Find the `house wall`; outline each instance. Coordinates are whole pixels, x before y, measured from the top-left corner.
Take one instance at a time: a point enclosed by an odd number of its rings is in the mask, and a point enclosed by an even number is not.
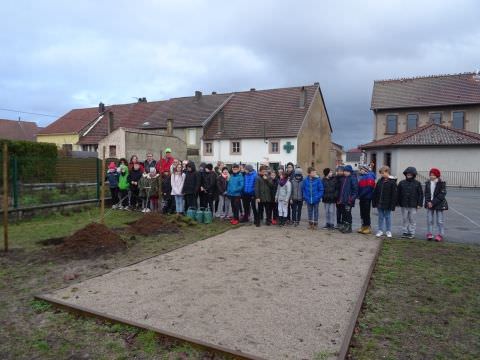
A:
[[[173,128],[173,136],[177,137],[182,140],[186,143],[189,150],[189,155],[181,159],[187,159],[195,162],[196,163],[200,162],[201,156],[201,141],[203,134],[203,127],[195,127],[191,128]],[[195,141],[192,142],[189,134],[192,131],[196,132],[194,137]],[[167,129],[161,129],[155,132],[161,134],[165,134]]]
[[[332,146],[331,141],[331,132],[326,111],[321,98],[320,94],[317,90],[298,136],[297,164],[306,169],[312,165],[318,170],[328,167],[332,168],[336,165],[331,155],[330,150]],[[312,154],[312,143],[315,143],[315,154]]]
[[[432,167],[436,167],[443,171],[470,172],[480,172],[480,163],[478,159],[480,156],[480,147],[461,146],[430,147],[403,147],[387,149],[370,150],[366,150],[367,156],[367,162],[370,162],[372,153],[377,153],[377,170],[383,165],[384,153],[391,152],[391,163],[392,174],[398,177],[403,177],[402,173],[408,166],[412,166],[416,167],[418,171],[429,171]]]
[[[452,122],[452,115],[453,111],[465,111],[465,130],[473,132],[480,133],[480,105],[476,106],[468,106],[434,107],[419,109],[411,108],[413,109],[385,110],[379,110],[374,113],[375,130],[374,132],[375,140],[383,139],[393,134],[386,134],[386,119],[387,115],[392,114],[398,115],[398,133],[406,132],[407,127],[407,114],[418,114],[418,126],[426,125],[429,121],[429,113],[434,112],[442,112],[442,125],[451,126]]]
[[[56,144],[59,149],[65,144],[72,144],[72,151],[78,151],[82,150],[81,145],[77,145],[79,138],[78,134],[56,134],[42,135],[38,134],[36,138],[37,142],[47,143],[51,143]]]
[[[160,152],[162,152],[162,156],[166,156],[164,152],[165,148],[171,148],[173,156],[178,159],[186,159],[187,153],[187,145],[183,140],[175,136],[157,135],[140,133],[128,132],[125,132],[125,156],[128,160],[133,155],[137,155],[142,161],[145,159],[148,152],[152,152],[155,159],[160,159]]]
[[[103,153],[102,149],[104,145],[106,149],[106,158],[110,157],[109,152],[109,146],[116,146],[116,158],[126,158],[125,132],[123,128],[120,128],[115,130],[98,142],[98,158],[102,159]]]
[[[269,144],[265,143],[264,139],[249,139],[233,140],[241,142],[241,154],[237,155],[231,154],[231,140],[219,140],[205,141],[213,143],[213,155],[204,155],[203,143],[202,141],[201,156],[201,161],[215,163],[219,161],[230,164],[235,163],[247,163],[251,164],[262,163],[280,163],[280,165],[284,165],[289,162],[296,164],[297,162],[297,138],[283,138],[274,140],[279,140],[280,152],[276,154],[269,153]],[[295,148],[289,153],[282,147],[289,141]]]

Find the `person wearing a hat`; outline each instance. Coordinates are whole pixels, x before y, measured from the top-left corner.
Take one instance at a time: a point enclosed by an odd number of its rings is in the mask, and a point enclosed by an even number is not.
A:
[[[118,203],[119,201],[118,195],[119,193],[119,189],[118,185],[119,179],[119,173],[118,173],[116,164],[112,160],[109,164],[106,177],[106,181],[108,182],[110,190],[111,196],[112,209],[117,209],[119,205]]]
[[[324,205],[326,220],[326,225],[322,228],[326,230],[330,229],[334,229],[335,206],[338,196],[338,192],[337,179],[334,177],[333,172],[330,168],[325,168],[323,171],[324,177],[322,180],[324,188],[323,201]]]
[[[216,194],[216,187],[217,177],[213,169],[213,165],[209,163],[205,165],[204,172],[201,177],[200,196],[200,207],[207,209],[213,213],[214,213],[214,202]]]
[[[339,230],[343,233],[352,233],[352,215],[351,213],[352,209],[355,205],[355,201],[358,195],[358,182],[356,176],[353,175],[353,169],[350,165],[344,166],[344,176],[340,184],[340,188],[339,197],[337,203],[341,205],[342,216],[343,220],[343,226],[341,226]]]
[[[425,207],[427,210],[427,228],[428,228],[426,237],[428,241],[434,240],[438,242],[442,242],[445,235],[444,224],[444,210],[448,210],[448,204],[446,198],[447,191],[445,181],[442,181],[440,177],[441,175],[440,170],[436,168],[432,168],[429,173],[430,180],[425,183]],[[433,238],[433,231],[435,221],[437,226],[437,235]]]
[[[171,148],[166,148],[165,151],[165,157],[162,157],[160,163],[157,164],[157,172],[161,174],[168,172],[170,175],[171,167],[173,165],[174,157],[172,156],[172,152]]]
[[[251,164],[247,164],[244,168],[244,188],[242,194],[242,200],[244,211],[244,215],[240,222],[248,222],[251,210],[253,212],[254,220],[255,225],[260,226],[260,220],[258,214],[256,203],[255,192],[255,185],[257,178],[257,173]]]
[[[416,218],[417,210],[421,208],[423,204],[423,195],[422,184],[416,179],[417,171],[415,167],[407,167],[403,173],[405,177],[405,179],[399,182],[397,190],[398,196],[398,204],[401,208],[403,231],[402,237],[412,239],[415,237],[416,227]]]
[[[303,173],[301,168],[296,168],[294,171],[294,175],[291,181],[292,186],[292,190],[290,202],[291,212],[291,220],[294,226],[298,226],[301,220],[301,216],[303,204]]]
[[[358,180],[359,188],[359,196],[360,214],[362,222],[362,227],[356,232],[363,234],[371,234],[371,219],[370,215],[371,209],[371,202],[375,186],[375,175],[370,169],[367,165],[361,165],[359,170],[360,174],[359,181]]]
[[[239,224],[239,217],[241,202],[241,198],[242,192],[244,188],[244,181],[243,176],[240,172],[240,166],[237,164],[233,164],[232,169],[232,174],[229,179],[227,186],[227,196],[230,198],[233,215],[231,222],[232,225],[236,225]]]

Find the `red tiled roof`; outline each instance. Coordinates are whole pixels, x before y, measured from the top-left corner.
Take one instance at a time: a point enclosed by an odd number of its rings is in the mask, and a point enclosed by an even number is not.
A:
[[[96,144],[108,134],[108,126],[109,112],[113,113],[114,125],[112,130],[122,127],[132,128],[139,127],[155,110],[164,105],[165,101],[158,101],[154,102],[140,102],[128,104],[112,105],[107,107],[103,117],[93,128],[89,129],[98,118],[99,114],[97,112],[97,117],[92,121],[82,128],[82,135],[78,143],[81,144]]]
[[[140,127],[145,129],[161,129],[166,128],[166,122],[167,118],[172,118],[174,121],[173,128],[198,127],[202,127],[203,122],[229,98],[230,94],[214,94],[210,95],[202,95],[199,101],[194,97],[189,97],[171,98],[159,107],[144,121],[148,123]]]
[[[223,108],[224,119],[223,129],[222,133],[218,133],[217,119],[209,124],[206,128],[204,134],[204,138],[209,140],[216,139],[254,138],[273,137],[296,137],[298,134],[315,93],[319,88],[317,84],[311,86],[283,88],[276,89],[235,92],[232,97]],[[299,107],[301,89],[303,88],[306,92],[305,107]]]
[[[374,82],[371,104],[371,110],[403,108],[455,105],[480,104],[480,76],[473,73],[463,73],[465,74],[441,75],[424,77],[408,78],[393,80],[383,80]]]
[[[360,146],[361,149],[367,149],[387,147],[408,146],[441,146],[446,145],[450,146],[461,145],[480,145],[480,134],[463,130],[454,129],[443,125],[435,124],[431,123],[415,129],[376,141],[371,142]]]
[[[92,108],[74,109],[70,111],[40,131],[39,134],[43,135],[64,134],[76,134],[80,132],[84,127],[94,120],[99,116],[98,111],[98,107]]]
[[[361,153],[362,151],[361,149],[357,148],[353,148],[348,150],[347,149],[347,153]]]
[[[40,129],[35,122],[11,120],[0,119],[0,139],[33,141],[36,141],[36,136]]]

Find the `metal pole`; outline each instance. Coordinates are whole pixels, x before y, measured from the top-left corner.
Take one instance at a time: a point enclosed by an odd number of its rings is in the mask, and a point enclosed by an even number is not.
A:
[[[13,206],[15,209],[18,208],[18,162],[17,158],[14,154],[12,157],[13,166],[12,169],[12,176],[13,196]]]
[[[4,248],[5,252],[8,252],[8,147],[7,143],[4,143],[3,148],[3,188],[4,192],[3,199],[3,219],[4,241]]]
[[[101,224],[105,224],[105,162],[106,148],[107,147],[103,146],[102,151],[102,156],[101,177],[101,199],[100,216],[100,220]]]

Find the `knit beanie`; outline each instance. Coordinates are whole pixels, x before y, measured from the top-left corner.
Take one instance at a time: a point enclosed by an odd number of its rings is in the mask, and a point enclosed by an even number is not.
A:
[[[366,172],[370,171],[370,168],[366,165],[360,165],[359,169],[362,170],[366,171]]]
[[[440,170],[436,168],[432,168],[429,173],[429,174],[433,174],[433,175],[438,178],[442,175],[441,174]]]
[[[336,171],[344,171],[344,166],[337,166]]]
[[[108,169],[112,170],[116,169],[116,165],[113,161],[109,163]]]
[[[297,175],[303,175],[303,172],[301,168],[296,168],[294,174]]]
[[[353,172],[353,169],[351,165],[347,165],[344,167],[344,171],[351,172]]]
[[[325,177],[329,174],[331,170],[329,169],[331,168],[325,168],[324,170],[323,168],[323,173]]]
[[[211,171],[213,169],[213,165],[210,163],[206,165],[205,168]]]
[[[250,165],[246,165],[245,168],[245,170],[249,172],[250,173],[254,171],[254,170],[253,166],[249,164]]]

